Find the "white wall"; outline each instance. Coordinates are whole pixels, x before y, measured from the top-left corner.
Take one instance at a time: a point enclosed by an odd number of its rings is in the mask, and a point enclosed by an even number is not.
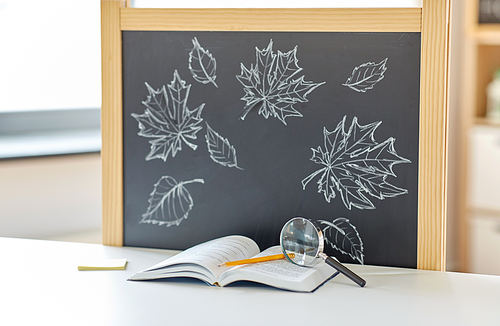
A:
[[[42,158],[0,161],[0,236],[30,238],[49,238],[89,230],[101,229],[101,163],[99,154],[78,155],[47,157]]]

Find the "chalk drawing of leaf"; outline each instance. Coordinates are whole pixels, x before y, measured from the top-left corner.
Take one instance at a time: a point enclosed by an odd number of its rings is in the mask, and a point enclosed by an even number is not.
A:
[[[334,249],[339,251],[343,254],[348,255],[353,259],[358,261],[362,264],[364,263],[363,244],[360,236],[355,226],[349,222],[348,218],[339,217],[331,222],[322,220],[317,221],[321,224],[325,226],[322,230],[325,237],[326,243]]]
[[[309,182],[319,176],[317,183],[318,187],[318,193],[323,193],[327,202],[336,197],[336,190],[341,195],[344,205],[349,209],[353,207],[360,209],[372,209],[376,208],[366,195],[382,200],[388,197],[393,197],[408,193],[406,189],[399,188],[387,182],[387,176],[397,177],[393,170],[393,165],[401,163],[411,163],[411,161],[398,155],[394,147],[395,138],[391,137],[379,144],[374,137],[374,132],[382,122],[380,121],[365,125],[358,124],[357,117],[354,117],[348,131],[344,130],[346,117],[337,125],[335,130],[331,132],[324,128],[324,149],[318,145],[318,149],[311,148],[313,154],[310,160],[317,164],[324,166],[301,181],[304,190]]]
[[[349,87],[354,90],[358,92],[365,92],[368,90],[373,88],[375,84],[384,78],[384,73],[387,69],[386,65],[388,58],[387,58],[376,64],[372,62],[365,63],[357,67],[353,70],[352,74],[343,85]]]
[[[216,76],[216,61],[212,54],[207,50],[202,47],[196,37],[192,38],[193,48],[189,54],[189,63],[188,67],[194,79],[199,82],[203,84],[211,83],[217,87],[219,86],[215,82]]]
[[[269,45],[263,50],[256,49],[256,62],[255,67],[252,63],[249,70],[241,62],[241,74],[236,77],[243,86],[246,95],[240,99],[247,102],[239,119],[244,120],[248,113],[254,108],[258,108],[258,114],[263,115],[267,120],[269,116],[277,118],[286,125],[285,119],[292,116],[299,117],[304,116],[292,106],[299,102],[308,102],[306,96],[319,86],[325,83],[314,83],[309,81],[305,81],[303,76],[298,77],[297,74],[303,70],[298,64],[297,54],[298,46],[291,50],[285,53],[278,51],[276,55],[272,50],[273,42],[271,39]]]
[[[223,166],[234,167],[238,169],[243,170],[242,168],[238,167],[237,162],[236,150],[230,143],[227,138],[223,137],[216,132],[207,123],[207,132],[206,137],[205,135],[208,150],[210,154],[211,159],[215,162]]]
[[[164,176],[154,185],[154,189],[148,198],[149,206],[146,213],[143,214],[140,223],[145,223],[156,224],[160,226],[165,225],[168,227],[174,225],[178,226],[182,220],[187,218],[189,213],[194,205],[193,200],[185,185],[193,183],[204,183],[204,179],[195,179],[178,183],[173,177],[168,176]]]
[[[191,85],[186,86],[186,82],[182,80],[176,69],[172,82],[166,87],[156,90],[146,83],[149,94],[146,101],[141,102],[146,108],[143,114],[132,113],[131,115],[137,120],[140,130],[138,135],[145,137],[150,138],[151,149],[149,153],[146,157],[147,161],[157,158],[163,159],[165,162],[169,156],[175,157],[178,152],[182,149],[182,143],[184,143],[194,150],[198,147],[187,139],[197,139],[196,133],[203,128],[199,125],[203,120],[201,117],[201,113],[204,107],[204,103],[193,110],[188,110],[187,103]]]

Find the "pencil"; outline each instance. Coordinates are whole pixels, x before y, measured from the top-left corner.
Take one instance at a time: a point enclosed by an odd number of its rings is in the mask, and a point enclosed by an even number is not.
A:
[[[274,260],[277,260],[285,258],[285,254],[275,254],[277,255],[273,255],[261,257],[252,258],[228,262],[218,265],[218,267],[226,267],[239,265],[246,264],[262,262]],[[295,258],[295,254],[291,253],[287,255],[291,258]]]

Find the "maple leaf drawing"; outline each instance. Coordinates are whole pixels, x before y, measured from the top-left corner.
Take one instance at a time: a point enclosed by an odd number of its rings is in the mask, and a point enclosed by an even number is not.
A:
[[[252,63],[249,70],[241,62],[241,74],[236,76],[239,81],[244,87],[245,95],[240,99],[247,102],[239,119],[244,120],[248,113],[254,108],[258,108],[258,114],[263,115],[267,120],[269,116],[277,118],[286,125],[285,119],[292,116],[299,117],[304,116],[292,106],[299,102],[308,102],[306,96],[319,86],[326,82],[314,83],[309,81],[305,81],[303,76],[298,77],[297,74],[303,70],[298,64],[297,53],[298,46],[288,52],[284,53],[278,50],[277,54],[273,53],[272,47],[274,41],[270,40],[269,45],[263,50],[256,49],[256,60],[255,67]]]
[[[313,154],[310,160],[324,167],[312,173],[301,181],[304,191],[308,183],[318,176],[318,193],[323,193],[325,200],[329,203],[336,195],[336,190],[340,195],[344,204],[349,210],[353,207],[360,209],[376,209],[366,194],[381,200],[392,197],[408,193],[406,189],[399,188],[387,182],[389,176],[397,177],[393,170],[393,165],[401,163],[411,163],[411,161],[398,155],[394,148],[395,138],[391,137],[379,144],[374,137],[374,132],[382,122],[378,121],[367,125],[360,125],[355,116],[347,132],[345,130],[345,124],[346,116],[337,126],[335,130],[331,132],[324,128],[324,147],[312,148]]]
[[[182,142],[194,150],[198,147],[188,140],[197,139],[197,132],[203,128],[199,125],[203,120],[201,117],[201,113],[204,107],[204,103],[193,110],[188,110],[187,103],[191,86],[181,79],[176,69],[175,69],[173,80],[167,87],[163,86],[161,89],[155,90],[147,83],[145,83],[149,93],[147,100],[142,102],[146,108],[143,114],[132,113],[131,115],[137,120],[140,130],[138,135],[145,137],[150,138],[151,149],[149,153],[146,157],[146,161],[158,158],[163,159],[165,162],[169,156],[175,157],[178,151],[182,150]]]

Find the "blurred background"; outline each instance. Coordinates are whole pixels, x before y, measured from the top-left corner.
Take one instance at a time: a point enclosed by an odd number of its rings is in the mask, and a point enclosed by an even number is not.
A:
[[[101,208],[100,115],[101,93],[100,28],[100,0],[75,1],[67,0],[0,0],[0,236],[99,243],[101,239]],[[500,69],[500,0],[452,0],[449,120],[447,243],[447,270],[500,275],[500,197],[498,191],[500,181]],[[214,0],[208,1],[132,0],[132,5],[138,7],[233,7],[284,7],[280,1],[258,0],[251,2]],[[422,7],[422,0],[312,0],[308,1],[287,1],[286,7]]]

